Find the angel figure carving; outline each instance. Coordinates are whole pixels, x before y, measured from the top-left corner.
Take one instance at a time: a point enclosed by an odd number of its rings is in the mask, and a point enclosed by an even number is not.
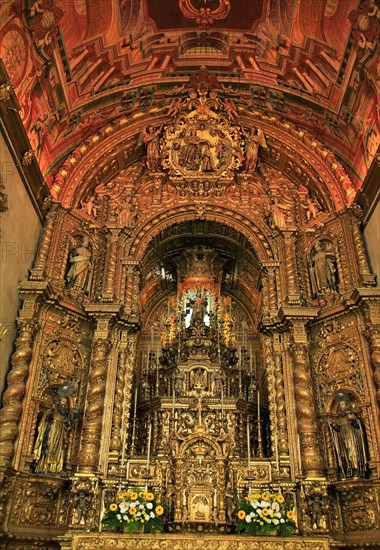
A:
[[[159,143],[159,136],[162,130],[162,126],[156,131],[151,125],[142,131],[140,135],[139,141],[139,145],[144,144],[146,148],[147,153],[146,164],[149,170],[153,172],[158,172],[161,168],[161,159]]]
[[[261,129],[257,129],[257,134],[256,130],[253,126],[248,134],[242,127],[242,132],[245,137],[245,172],[247,173],[255,171],[257,165],[258,155],[259,150],[260,146],[268,150],[268,148],[263,131]]]

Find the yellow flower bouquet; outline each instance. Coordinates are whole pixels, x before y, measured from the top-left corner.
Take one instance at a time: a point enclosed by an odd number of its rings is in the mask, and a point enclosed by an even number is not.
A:
[[[139,531],[150,533],[157,531],[163,531],[164,525],[161,517],[164,512],[163,507],[155,501],[154,493],[148,492],[133,490],[118,494],[116,500],[106,505],[106,511],[102,523],[111,527],[121,530],[133,533]]]
[[[263,536],[273,534],[281,536],[288,536],[295,532],[297,528],[296,524],[294,520],[295,516],[294,510],[290,503],[285,500],[284,496],[280,493],[276,494],[267,492],[255,493],[246,498],[244,502],[240,504],[238,513],[237,513],[239,521],[236,526],[237,532],[249,535]]]

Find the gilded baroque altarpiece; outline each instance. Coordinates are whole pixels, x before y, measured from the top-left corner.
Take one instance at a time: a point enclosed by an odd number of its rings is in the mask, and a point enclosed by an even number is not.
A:
[[[35,263],[28,279],[19,285],[22,302],[18,320],[18,334],[4,395],[0,430],[1,514],[4,537],[14,541],[12,548],[27,548],[39,543],[47,548],[167,548],[175,538],[177,548],[328,548],[332,540],[377,543],[380,537],[380,429],[378,417],[380,389],[380,301],[360,231],[361,211],[353,202],[350,180],[331,152],[312,137],[273,114],[234,108],[211,87],[201,85],[163,107],[120,119],[95,133],[70,155],[57,174]],[[288,539],[259,541],[233,535],[239,500],[258,490],[279,491],[295,504],[298,534]],[[166,536],[128,538],[116,535],[101,524],[106,504],[121,490],[134,487],[151,489],[165,506]]]

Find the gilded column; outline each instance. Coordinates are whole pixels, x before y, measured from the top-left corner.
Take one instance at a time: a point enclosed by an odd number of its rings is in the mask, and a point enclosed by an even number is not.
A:
[[[132,312],[133,303],[134,299],[133,297],[134,289],[134,274],[137,267],[137,261],[129,261],[125,263],[126,267],[126,273],[125,296],[125,304],[124,308],[126,313],[130,315]]]
[[[288,442],[285,396],[284,385],[284,380],[282,364],[280,343],[278,341],[278,335],[274,342],[273,346],[274,354],[274,380],[275,394],[277,417],[278,445],[280,454],[284,454],[287,455],[289,451]]]
[[[295,342],[288,348],[293,359],[294,373],[295,402],[298,425],[298,431],[300,439],[300,446],[302,461],[302,469],[306,477],[321,477],[323,474],[323,464],[321,456],[321,452],[318,441],[318,430],[315,410],[311,375],[308,354],[308,346],[306,342]]]
[[[350,206],[353,213],[352,220],[352,231],[355,249],[358,262],[361,283],[367,286],[373,286],[375,283],[375,277],[371,272],[365,248],[361,231],[359,226],[361,222],[362,216],[362,212],[361,208],[357,205]]]
[[[278,300],[276,284],[276,268],[278,264],[277,262],[263,262],[264,271],[263,275],[263,279],[266,283],[266,292],[265,296],[267,300],[267,307],[271,315],[276,315],[278,308]]]
[[[127,356],[126,373],[125,386],[124,407],[124,411],[123,428],[127,435],[130,431],[130,416],[132,401],[132,392],[136,359],[137,345],[138,335],[136,331],[136,327],[135,332],[128,334],[128,349]]]
[[[300,296],[299,288],[298,283],[296,261],[296,257],[295,237],[294,232],[288,231],[283,231],[284,235],[285,253],[285,267],[287,282],[287,299],[288,303],[294,303],[298,304]]]
[[[53,203],[48,212],[46,218],[42,236],[34,265],[30,275],[30,280],[43,280],[45,276],[45,271],[49,253],[50,246],[53,234],[54,224],[56,220],[58,209],[58,203]]]
[[[370,343],[370,347],[371,359],[373,367],[373,374],[374,380],[376,387],[376,393],[379,404],[380,404],[380,326],[368,324],[366,332],[366,336]]]
[[[262,272],[261,276],[262,284],[262,315],[263,319],[268,318],[269,316],[269,310],[270,310],[269,306],[268,277],[268,273],[266,269],[265,268]]]
[[[104,405],[107,371],[107,353],[109,346],[109,341],[105,339],[95,339],[93,346],[93,354],[90,369],[88,382],[87,403],[85,411],[82,439],[82,444],[79,456],[79,471],[82,473],[95,473],[98,467],[99,459],[99,452],[102,430]]]
[[[111,437],[110,448],[111,451],[119,452],[121,448],[121,437],[123,414],[123,405],[125,385],[126,365],[127,356],[126,343],[123,346],[119,353],[116,380],[115,396],[114,400],[113,419],[112,433]]]
[[[114,290],[116,267],[117,261],[118,231],[111,231],[110,240],[109,238],[108,246],[106,262],[106,271],[104,279],[102,297],[103,301],[108,302],[112,301],[114,298]]]
[[[113,416],[114,422],[111,440],[111,450],[125,453],[125,447],[127,443],[127,439],[126,435],[129,433],[130,413],[132,402],[132,389],[134,369],[136,357],[137,341],[137,333],[124,331],[122,335],[122,344],[123,348],[120,354],[119,361],[120,372],[118,369],[116,384],[116,390],[114,412]]]
[[[29,372],[29,363],[32,352],[32,339],[36,326],[34,322],[30,320],[18,320],[19,335],[15,342],[16,349],[11,358],[11,369],[7,377],[7,386],[3,396],[3,407],[0,414],[0,467],[5,467],[10,466],[14,451],[14,445],[18,432],[18,424],[20,420],[22,411],[22,400],[25,393],[26,386],[26,382]]]

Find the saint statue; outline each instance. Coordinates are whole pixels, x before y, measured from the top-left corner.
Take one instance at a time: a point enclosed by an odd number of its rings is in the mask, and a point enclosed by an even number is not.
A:
[[[89,243],[86,237],[83,237],[83,242],[72,251],[69,257],[70,268],[66,276],[67,286],[70,288],[74,288],[77,290],[89,291],[89,277],[91,266],[91,253]]]
[[[191,299],[189,303],[191,310],[191,319],[190,323],[193,324],[198,323],[196,324],[204,323],[204,319],[207,314],[207,299],[205,294],[202,295],[199,286],[197,289],[197,293],[194,299]]]
[[[66,280],[69,288],[75,288],[76,290],[89,291],[89,277],[91,265],[91,259],[92,257],[87,237],[83,237],[82,243],[71,252],[69,258],[70,268],[66,276]]]
[[[36,463],[35,470],[36,473],[61,473],[64,469],[64,461],[68,444],[68,438],[72,423],[76,417],[78,412],[74,409],[70,409],[68,394],[71,394],[67,391],[68,386],[61,386],[58,390],[53,405],[44,412],[38,426],[38,434],[33,451],[34,459]]]
[[[309,264],[309,270],[313,296],[315,297],[319,294],[323,294],[337,291],[337,277],[336,258],[334,253],[330,249],[330,243],[325,243],[323,249],[321,243],[316,243],[314,247],[314,253]]]
[[[256,168],[258,157],[259,147],[261,146],[267,148],[266,141],[262,130],[258,129],[256,134],[256,130],[253,126],[248,134],[243,129],[243,134],[245,137],[245,172],[254,172]]]
[[[338,404],[338,418],[336,423],[329,424],[338,464],[344,477],[366,477],[367,465],[367,457],[364,434],[362,424],[355,411],[352,402],[341,400]]]
[[[159,144],[159,134],[161,133],[162,127],[155,131],[153,127],[149,126],[146,130],[143,131],[142,141],[146,147],[147,153],[146,165],[150,171],[156,172],[160,171],[161,167],[160,162],[161,158]]]

